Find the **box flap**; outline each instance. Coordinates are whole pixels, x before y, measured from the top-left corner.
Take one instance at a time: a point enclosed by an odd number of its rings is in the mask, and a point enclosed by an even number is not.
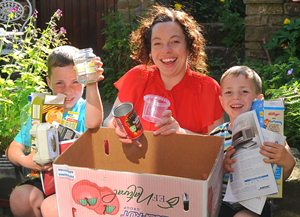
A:
[[[89,130],[82,135],[79,139],[54,162],[54,164],[65,164],[70,166],[119,171],[125,171],[139,173],[146,173],[173,176],[197,179],[206,180],[214,164],[220,149],[223,149],[223,138],[214,136],[187,135],[175,134],[167,136],[154,136],[153,132],[147,131],[139,138],[143,145],[141,148],[133,144],[122,144],[119,140],[113,128],[101,128],[94,130]]]

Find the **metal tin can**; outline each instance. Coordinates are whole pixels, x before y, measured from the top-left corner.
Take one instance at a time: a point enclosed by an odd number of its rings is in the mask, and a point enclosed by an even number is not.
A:
[[[139,118],[136,113],[133,107],[133,104],[129,102],[125,102],[120,104],[114,108],[112,113],[116,120],[119,126],[123,131],[127,133],[128,137],[131,139],[135,139],[139,137],[143,134],[143,128]]]

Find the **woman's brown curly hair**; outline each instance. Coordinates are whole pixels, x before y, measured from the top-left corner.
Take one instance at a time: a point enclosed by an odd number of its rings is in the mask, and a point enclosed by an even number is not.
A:
[[[206,65],[207,57],[205,51],[205,40],[203,36],[201,27],[193,18],[183,11],[179,11],[161,6],[154,5],[149,11],[146,17],[141,20],[141,23],[137,30],[136,30],[131,33],[130,44],[132,52],[131,57],[141,63],[151,65],[149,64],[154,64],[152,60],[149,56],[151,52],[151,39],[152,29],[155,24],[169,21],[176,22],[182,27],[187,43],[187,47],[189,51],[189,56],[188,58],[191,69],[198,71],[205,74],[207,73],[207,63]]]

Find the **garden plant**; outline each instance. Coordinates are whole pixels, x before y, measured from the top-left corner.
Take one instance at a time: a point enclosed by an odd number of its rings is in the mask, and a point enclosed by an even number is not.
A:
[[[269,99],[283,98],[285,101],[285,135],[290,146],[300,149],[299,140],[300,142],[300,18],[292,20],[285,19],[282,28],[280,28],[266,44],[266,49],[270,52],[271,61],[268,65],[263,62],[258,64],[252,62],[253,66],[257,71],[261,73],[263,80],[263,86],[266,91],[265,96]]]
[[[136,28],[136,23],[134,19],[129,14],[129,18],[127,22],[124,19],[124,18],[120,12],[112,12],[103,18],[106,24],[106,28],[102,31],[106,39],[104,47],[102,48],[103,52],[101,57],[104,63],[104,74],[105,78],[103,82],[101,82],[102,87],[104,90],[101,94],[105,101],[113,102],[116,97],[117,90],[114,88],[113,83],[119,78],[128,70],[134,65],[133,61],[131,60],[130,55],[129,37],[132,30]]]
[[[62,10],[57,10],[48,23],[46,28],[42,30],[38,28],[34,25],[37,18],[38,13],[36,12],[32,15],[23,35],[10,38],[0,37],[0,54],[2,51],[3,47],[8,46],[13,49],[10,53],[0,56],[1,65],[0,66],[1,75],[0,80],[0,154],[3,154],[5,149],[10,143],[20,128],[21,123],[20,118],[21,110],[27,102],[28,95],[32,92],[47,92],[44,77],[47,71],[46,59],[52,48],[65,44],[67,40],[65,36],[65,28],[57,28],[57,23],[62,15]],[[13,26],[8,22],[1,27],[6,31],[12,30]],[[13,8],[9,15],[12,19],[14,15]]]
[[[34,91],[45,91],[46,86],[43,78],[47,70],[45,61],[51,48],[61,45],[66,43],[65,30],[57,28],[57,22],[61,15],[61,11],[57,11],[53,16],[44,31],[34,26],[37,14],[33,15],[22,37],[5,40],[1,38],[0,49],[3,44],[8,43],[12,45],[14,52],[4,56],[0,56],[1,65],[0,92],[0,152],[13,138],[20,126],[20,111],[27,102],[27,95]],[[299,91],[300,69],[300,43],[300,19],[294,19],[284,23],[281,29],[267,42],[265,47],[271,59],[269,62],[245,59],[237,53],[235,61],[231,64],[247,65],[255,70],[262,76],[265,99],[284,98],[286,107],[285,116],[285,132],[288,142],[292,146],[297,146],[297,142],[300,141],[300,129],[299,125],[300,111],[300,95]],[[104,63],[105,79],[102,83],[102,96],[104,100],[112,103],[116,96],[116,91],[112,84],[135,64],[130,57],[129,35],[131,31],[135,29],[138,18],[130,15],[126,19],[118,12],[113,12],[103,18],[106,23],[106,27],[103,31],[106,40],[101,57]],[[245,9],[242,1],[234,0],[222,0],[206,2],[194,1],[194,5],[185,0],[171,1],[161,1],[160,2],[176,9],[189,11],[199,23],[216,22],[222,22],[224,30],[229,33],[223,37],[223,44],[230,48],[243,48],[244,32],[244,23]],[[208,62],[211,76],[217,79],[223,71],[232,65],[224,65],[224,60],[219,58],[210,58]],[[8,22],[3,28],[10,27]]]

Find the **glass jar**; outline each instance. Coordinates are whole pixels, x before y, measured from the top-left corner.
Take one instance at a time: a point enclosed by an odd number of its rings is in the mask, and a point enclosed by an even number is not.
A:
[[[99,77],[97,71],[95,63],[93,60],[96,56],[93,52],[93,48],[85,48],[87,49],[82,49],[77,52],[73,55],[73,60],[75,65],[76,71],[76,76],[79,83],[85,84],[92,83],[97,81]]]

